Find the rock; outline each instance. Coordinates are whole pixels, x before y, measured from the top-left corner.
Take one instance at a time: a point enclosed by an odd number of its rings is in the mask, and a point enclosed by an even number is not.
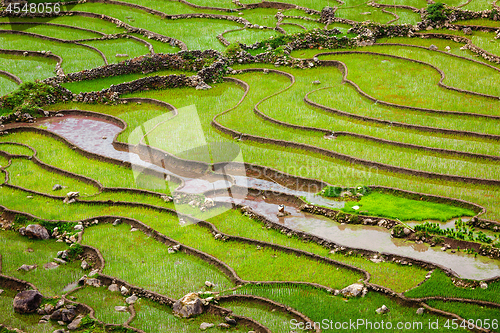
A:
[[[472,29],[468,27],[464,27],[466,28],[462,28],[464,29],[462,30],[465,35],[471,35],[472,33]]]
[[[201,82],[197,85],[195,89],[198,90],[207,90],[213,88],[207,84],[206,83],[202,81],[203,82]]]
[[[311,83],[314,85],[320,85],[321,83],[321,81],[317,80],[316,80]]]
[[[446,46],[445,49],[448,53],[451,49],[450,46]]]
[[[356,297],[362,294],[364,287],[364,285],[360,283],[355,283],[346,287],[340,291],[345,297]]]
[[[138,229],[133,227],[132,227],[130,231],[130,232],[134,232],[139,230]]]
[[[384,314],[389,312],[390,311],[385,305],[381,305],[383,306],[379,308],[375,311],[379,314]]]
[[[64,306],[65,302],[64,299],[60,299],[56,304],[55,308],[58,309],[59,309]]]
[[[115,226],[119,225],[120,223],[121,225],[121,220],[120,219],[116,219],[113,223],[112,225]]]
[[[215,284],[209,281],[205,281],[205,285],[206,287],[211,289],[211,288],[215,287]]]
[[[215,327],[214,326],[214,324],[212,323],[208,323],[204,322],[200,324],[200,330],[202,330],[203,331],[208,329],[209,328]]]
[[[213,237],[217,240],[220,239],[223,237],[222,234],[218,233]]]
[[[28,265],[24,264],[18,268],[17,271],[25,271],[27,272],[37,268],[37,267],[36,263],[35,265]]]
[[[421,315],[423,314],[425,309],[423,308],[418,308],[416,312],[416,314]]]
[[[87,278],[85,281],[86,284],[93,287],[100,287],[101,285],[101,283],[99,279],[93,278]]]
[[[235,319],[228,317],[223,318],[225,319],[226,323],[228,323],[230,325],[235,326],[237,323]]]
[[[110,286],[109,284],[108,290],[112,292],[116,292],[120,291],[120,290],[117,284],[111,284]]]
[[[114,56],[119,57],[129,57],[129,55],[127,54],[120,54],[118,53]]]
[[[40,305],[43,297],[41,293],[36,290],[26,290],[21,292],[16,295],[13,301],[13,305],[14,311],[21,314],[34,313]]]
[[[127,298],[126,299],[126,303],[129,304],[134,304],[138,299],[139,298],[135,295],[133,295]]]
[[[61,313],[62,319],[63,322],[68,323],[72,322],[76,315],[76,313],[74,309],[62,309]]]
[[[410,229],[405,227],[403,230],[404,234],[407,236],[411,234],[411,230]]]
[[[57,191],[62,189],[63,187],[59,184],[55,184],[52,189],[53,191]]]
[[[217,325],[219,328],[227,329],[231,328],[231,325],[230,325],[226,323],[221,323]]]
[[[78,224],[74,226],[74,230],[81,231],[85,230],[84,229],[83,225],[79,224]]]
[[[120,312],[127,312],[128,310],[129,309],[125,306],[116,306],[114,307],[115,311]]]
[[[81,268],[84,270],[87,270],[91,268],[91,265],[85,260],[83,260],[81,264]]]
[[[53,260],[57,263],[61,264],[65,264],[68,262],[64,260],[59,258],[54,258]]]
[[[120,289],[121,294],[123,295],[127,295],[129,292],[129,290],[124,286],[123,285]]]
[[[488,288],[488,284],[486,282],[482,281],[479,285],[481,289],[486,289]]]
[[[50,270],[55,269],[59,267],[59,264],[58,264],[54,262],[50,262],[48,263],[43,266],[45,268],[43,269]]]
[[[67,328],[70,330],[77,330],[79,328],[81,321],[84,317],[84,316],[80,314],[69,324],[68,324]]]
[[[54,305],[53,305],[49,303],[48,303],[46,304],[45,304],[44,308],[44,312],[48,315],[52,314],[53,313],[55,309]]]
[[[50,315],[45,315],[39,320],[48,321],[50,320]]]
[[[62,312],[62,308],[55,311],[51,314],[50,319],[56,321],[61,321],[62,319]]]
[[[174,303],[173,308],[173,315],[183,318],[189,318],[203,313],[203,309],[202,302],[198,295],[195,293],[189,293],[178,300]]]
[[[45,240],[50,238],[50,236],[46,228],[38,224],[31,224],[24,228],[20,228],[19,231],[21,235],[26,236],[30,238],[36,239],[40,239]]]
[[[433,44],[432,43],[429,47],[430,50],[437,51],[438,49],[438,47]]]

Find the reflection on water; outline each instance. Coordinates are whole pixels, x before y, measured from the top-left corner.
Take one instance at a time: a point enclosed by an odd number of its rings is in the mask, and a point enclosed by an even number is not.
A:
[[[235,203],[248,206],[257,213],[264,216],[270,220],[296,230],[304,231],[342,245],[354,248],[361,248],[375,251],[395,254],[438,264],[450,268],[464,278],[475,279],[485,279],[500,275],[500,261],[482,257],[475,257],[462,252],[454,254],[430,247],[426,244],[418,244],[404,240],[391,238],[390,233],[387,229],[374,226],[352,225],[342,225],[322,216],[313,215],[299,211],[297,207],[288,205],[285,209],[290,215],[278,218],[278,203],[259,197],[234,198],[228,195],[214,196],[214,201]],[[238,175],[233,176],[225,180],[221,179],[216,180],[212,177],[190,178],[176,174],[174,170],[168,170],[145,162],[136,154],[116,150],[112,144],[113,137],[121,131],[120,127],[110,122],[97,118],[71,115],[57,118],[51,118],[38,122],[49,130],[62,136],[80,148],[87,151],[123,161],[128,161],[140,166],[154,169],[169,175],[175,175],[184,181],[184,186],[179,190],[188,193],[202,193],[212,190],[228,188],[232,185],[270,191],[286,193],[300,197],[305,197],[308,201],[318,205],[339,209],[344,207],[345,202],[324,198],[320,196],[299,190],[290,189],[271,181]],[[454,227],[454,220],[442,226],[447,227]]]

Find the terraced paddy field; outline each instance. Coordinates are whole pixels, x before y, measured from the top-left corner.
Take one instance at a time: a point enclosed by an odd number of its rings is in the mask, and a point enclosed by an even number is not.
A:
[[[283,2],[252,0],[135,0],[39,1],[3,0],[0,6],[0,332],[277,332],[500,332],[500,8],[496,1],[429,1],[287,0]]]

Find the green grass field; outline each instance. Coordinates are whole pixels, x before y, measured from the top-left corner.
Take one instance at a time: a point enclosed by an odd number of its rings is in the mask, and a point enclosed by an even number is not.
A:
[[[431,331],[429,323],[439,323],[438,332],[466,332],[467,326],[450,327],[447,317],[432,309],[446,311],[482,326],[499,317],[498,307],[482,305],[476,301],[499,303],[500,260],[497,256],[500,223],[500,110],[500,40],[495,32],[474,28],[470,34],[454,25],[500,26],[490,1],[445,0],[444,21],[431,16],[427,1],[295,0],[273,3],[256,0],[204,0],[172,1],[126,0],[114,3],[86,2],[62,4],[63,15],[15,15],[0,7],[0,71],[0,102],[0,274],[32,283],[50,303],[63,296],[85,274],[79,257],[54,269],[43,268],[70,245],[56,239],[36,240],[21,236],[16,228],[33,222],[75,233],[74,226],[81,220],[136,219],[155,232],[135,230],[127,223],[86,226],[79,242],[97,249],[105,260],[100,273],[177,300],[189,292],[252,295],[283,304],[316,322],[321,332],[339,332],[343,322],[390,323],[386,331],[398,333],[397,323],[410,323],[405,332]],[[235,315],[250,318],[229,329],[217,326],[227,320],[207,306],[203,314],[187,320],[174,316],[171,306],[142,296],[133,307],[136,316],[113,309],[126,304],[124,295],[88,285],[67,296],[92,308],[98,323],[86,317],[75,333],[133,332],[199,332],[201,323],[214,323],[209,332],[258,332],[257,323],[276,333],[305,332],[292,315],[268,304],[245,300],[213,302]],[[432,221],[442,225],[460,217],[487,219],[493,225],[479,225],[470,232],[493,238],[491,248],[479,237],[473,255],[461,249],[441,253],[419,242],[389,238],[390,230],[377,226],[346,227],[343,222],[302,214],[299,201],[282,194],[284,190],[304,200],[308,182],[297,177],[311,178],[341,189],[364,186],[390,187],[395,190],[373,190],[355,199],[330,198],[339,201],[339,212],[404,221]],[[487,280],[487,288],[462,277],[452,277],[439,268],[406,263],[407,257],[388,259],[383,249],[363,255],[349,250],[332,251],[332,247],[289,233],[288,229],[307,230],[332,239],[354,232],[390,239],[394,254],[428,251],[428,259],[446,267],[441,255],[472,269]],[[42,101],[32,101],[35,95],[8,95],[19,87],[9,73],[28,83],[63,75],[47,52],[61,57],[64,74],[94,69],[102,72],[93,80],[52,79],[70,92],[64,103],[54,91]],[[12,303],[17,291],[1,277],[0,286],[0,324],[26,332],[49,333],[63,327],[54,321],[39,325],[40,315],[14,313]],[[111,87],[151,76],[184,75],[178,88],[133,87],[132,92],[112,98],[143,98],[140,102],[115,103],[106,96],[104,104],[77,102],[76,94],[99,94]],[[125,153],[112,163],[95,155],[127,149],[130,144],[131,158],[164,167],[176,177],[148,175],[124,162]],[[268,220],[251,217],[236,207],[223,205],[207,210],[197,203],[210,204],[208,197],[226,197],[246,190],[246,180],[253,186],[244,203]],[[178,53],[162,68],[185,68],[154,71],[146,59],[139,68],[130,59],[156,53]],[[116,117],[126,124],[112,145],[98,114]],[[359,281],[370,289],[364,297],[344,297],[334,292]],[[63,110],[95,112],[97,117],[84,116],[95,123],[82,126],[78,117],[54,115]],[[426,33],[445,34],[468,38],[481,52],[464,48],[464,42]],[[233,161],[246,162],[247,179],[223,163]],[[157,238],[155,231],[182,245],[178,253]],[[252,164],[287,173],[291,178],[258,171]],[[380,332],[375,326],[341,329],[350,332]],[[64,203],[62,197],[72,191],[79,192],[78,202]],[[132,73],[115,75],[116,63],[129,65]],[[200,79],[213,75],[220,78],[203,90]],[[190,223],[182,213],[205,219],[209,223]],[[10,211],[32,214],[39,220],[31,222]],[[460,8],[466,11],[458,22],[449,13]],[[391,290],[393,298],[373,289],[372,284]],[[281,202],[293,216],[276,215]],[[216,162],[221,162],[227,175],[214,174]],[[326,6],[334,7],[334,21],[328,22]],[[22,264],[38,266],[30,272],[17,270]],[[421,297],[429,308],[417,315]],[[375,311],[384,304],[391,310],[383,315]],[[428,194],[457,200],[424,199]],[[70,140],[69,144],[46,131],[50,130]],[[489,251],[489,259],[476,250],[481,246]],[[34,115],[30,124],[15,120]],[[309,192],[319,193],[323,187],[315,184]],[[52,119],[41,119],[45,111],[50,111]],[[180,195],[183,191],[195,193],[186,199]],[[459,199],[478,205],[473,210]],[[190,52],[211,50],[209,56]],[[494,55],[488,59],[479,54],[483,51]],[[170,103],[175,112],[157,102]],[[276,197],[259,190],[277,191]],[[217,123],[232,133],[220,132]],[[398,190],[418,192],[411,196]],[[451,297],[470,301],[447,301]],[[201,62],[205,70],[195,72]],[[30,57],[25,51],[40,52]],[[344,81],[341,68],[348,70]],[[64,187],[54,192],[55,183]],[[78,152],[81,144],[88,153]],[[35,155],[45,166],[37,165]]]

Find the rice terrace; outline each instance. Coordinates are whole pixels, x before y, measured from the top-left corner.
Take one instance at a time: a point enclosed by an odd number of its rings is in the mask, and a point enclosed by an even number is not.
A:
[[[500,4],[495,0],[139,0],[0,0],[0,333],[130,332],[239,332],[243,333],[356,332],[500,332]]]

